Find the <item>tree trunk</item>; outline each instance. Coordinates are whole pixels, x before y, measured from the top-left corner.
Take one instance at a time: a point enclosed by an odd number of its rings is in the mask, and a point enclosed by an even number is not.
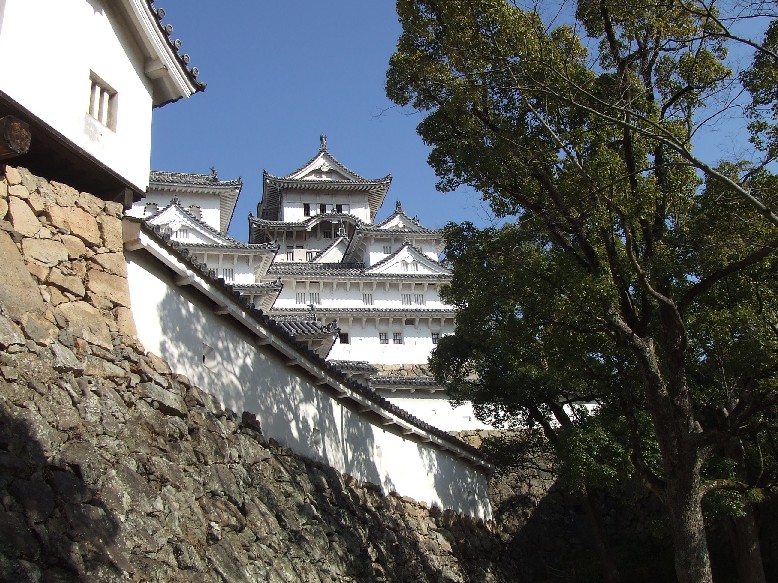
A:
[[[738,582],[743,583],[766,583],[766,579],[763,566],[757,527],[752,506],[747,505],[744,516],[729,519],[731,543],[735,552],[738,576]]]
[[[699,476],[687,466],[687,474],[667,480],[666,501],[670,515],[672,535],[674,547],[676,575],[679,583],[712,583],[712,574],[701,503],[702,493]]]
[[[622,578],[614,560],[606,539],[600,518],[600,514],[596,502],[588,489],[582,492],[581,498],[593,537],[593,543],[598,554],[602,565],[603,579],[604,583],[622,583]]]

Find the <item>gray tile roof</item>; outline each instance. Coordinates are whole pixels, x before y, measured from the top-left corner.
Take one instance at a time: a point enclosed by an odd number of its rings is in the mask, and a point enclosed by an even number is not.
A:
[[[349,372],[359,372],[371,374],[375,374],[378,369],[367,361],[355,361],[337,360],[333,359],[328,361],[337,366],[342,370]]]
[[[293,336],[330,336],[336,334],[338,330],[335,321],[328,324],[323,324],[317,321],[288,319],[277,319],[277,322],[289,332]]]
[[[411,305],[412,306],[405,305],[394,308],[354,307],[329,307],[321,305],[316,305],[316,312],[320,314],[344,314],[375,315],[375,317],[379,317],[387,315],[396,315],[410,318],[419,316],[448,317],[452,317],[456,315],[456,310],[452,308],[439,309],[435,308],[421,308]],[[274,307],[272,310],[274,314],[297,314],[304,313],[302,308],[296,308]]]
[[[384,387],[391,388],[399,388],[403,387],[412,388],[423,387],[431,389],[445,390],[435,381],[434,377],[428,376],[372,376],[368,378],[370,388],[380,388]]]
[[[215,173],[207,174],[203,174],[179,172],[152,170],[150,174],[150,182],[154,183],[169,184],[187,186],[205,186],[217,188],[229,188],[242,187],[243,183],[241,178],[229,180],[219,180]]]

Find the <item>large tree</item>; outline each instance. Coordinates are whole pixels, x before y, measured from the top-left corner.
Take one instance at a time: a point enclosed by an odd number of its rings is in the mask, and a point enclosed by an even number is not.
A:
[[[445,191],[466,183],[480,191],[498,216],[510,219],[510,236],[501,233],[502,270],[512,273],[510,299],[486,319],[497,334],[514,334],[515,343],[495,343],[503,352],[480,361],[522,372],[504,380],[503,387],[520,380],[534,391],[569,391],[571,377],[562,370],[581,368],[581,388],[606,411],[618,406],[631,436],[627,448],[634,469],[667,506],[675,549],[677,577],[684,583],[712,580],[701,503],[712,491],[749,489],[750,454],[771,438],[778,393],[778,185],[771,171],[777,151],[772,114],[776,105],[778,33],[766,2],[741,4],[736,19],[710,1],[580,1],[564,25],[551,26],[536,12],[502,0],[397,0],[402,32],[388,72],[387,90],[391,100],[426,113],[417,130],[432,149],[429,159]],[[747,111],[750,123],[731,141],[754,145],[749,160],[707,161],[691,147],[709,123],[738,105]],[[749,69],[735,73],[726,59],[729,44],[754,52]],[[751,38],[738,31],[740,19],[769,15],[764,38]],[[460,232],[461,257],[484,241]],[[469,367],[461,347],[449,346],[452,364]],[[538,413],[555,415],[553,398]],[[480,277],[499,277],[495,271],[480,270]]]

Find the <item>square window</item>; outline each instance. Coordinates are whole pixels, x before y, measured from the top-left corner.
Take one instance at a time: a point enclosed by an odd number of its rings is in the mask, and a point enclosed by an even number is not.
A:
[[[304,292],[296,292],[296,304],[305,304],[306,302],[306,293]]]
[[[317,305],[321,304],[320,296],[320,292],[311,292],[307,295],[309,295],[309,302],[307,303]]]
[[[372,293],[363,293],[363,304],[366,305],[373,305],[373,297]]]
[[[342,344],[349,344],[349,334],[344,332],[340,332],[339,335],[339,342]]]
[[[394,332],[393,335],[393,344],[403,344],[403,336],[401,332]]]
[[[230,282],[234,280],[234,268],[222,268],[221,273],[222,277],[225,281]]]
[[[379,332],[379,336],[380,344],[388,344],[388,333],[386,332]]]
[[[414,301],[413,303],[417,305],[424,305],[425,303],[423,294],[414,294]]]
[[[306,251],[306,261],[312,261],[314,257],[314,252],[312,251]]]
[[[412,294],[408,293],[403,293],[402,296],[402,305],[411,305],[412,301]]]
[[[392,252],[392,246],[390,245],[384,245],[383,248],[383,253],[387,254],[391,254]]]

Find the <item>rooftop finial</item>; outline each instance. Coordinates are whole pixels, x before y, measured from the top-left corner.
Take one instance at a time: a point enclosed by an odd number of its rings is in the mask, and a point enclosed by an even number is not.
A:
[[[211,180],[216,181],[218,180],[217,171],[214,165],[210,167],[211,175]]]
[[[327,148],[327,138],[326,134],[320,134],[320,151],[325,151]]]
[[[395,211],[398,212],[403,212],[402,205],[401,207],[401,202],[398,200],[397,199],[395,206]]]

